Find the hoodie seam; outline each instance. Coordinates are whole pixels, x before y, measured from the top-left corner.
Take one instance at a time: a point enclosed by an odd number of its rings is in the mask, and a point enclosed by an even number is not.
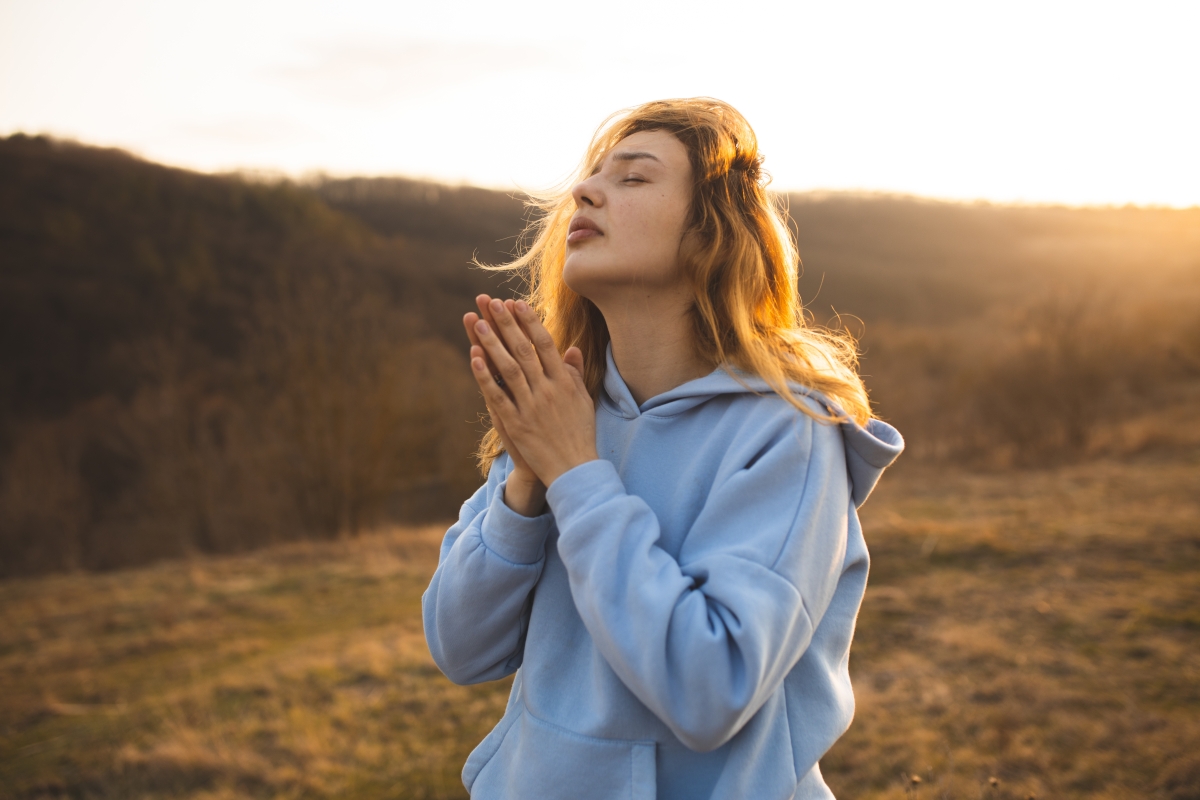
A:
[[[670,414],[657,414],[652,410],[641,412],[640,416],[662,419],[667,419],[689,413],[720,396],[747,394],[760,398],[775,398],[787,405],[791,405],[788,401],[773,390],[745,390],[747,391],[734,393],[726,392],[717,392],[711,393],[701,402],[680,411]],[[804,389],[800,394],[805,397],[814,401],[823,406],[827,412],[831,413],[830,408],[837,408],[824,399],[823,396],[813,390]],[[680,398],[673,398],[662,405],[666,405]]]
[[[778,551],[770,563],[770,570],[778,575],[777,566],[795,532],[798,518],[808,496],[813,475],[812,462],[814,443],[814,429],[815,421],[810,417],[803,415],[807,423],[807,453],[805,463],[805,478],[798,502],[788,527],[788,532],[780,546]]]
[[[513,567],[528,568],[538,567],[544,561],[545,557],[544,550],[542,555],[537,561],[529,563],[521,563],[512,561],[487,544],[486,540],[482,537],[482,529],[478,538],[480,547],[504,563]]]
[[[602,401],[599,405],[600,409],[604,411],[616,419],[628,421],[637,418],[635,417],[627,417],[616,413],[605,404]]]
[[[711,395],[703,401],[673,414],[656,414],[651,411],[642,412],[642,416],[657,419],[669,419],[683,415],[701,407],[718,395]]]

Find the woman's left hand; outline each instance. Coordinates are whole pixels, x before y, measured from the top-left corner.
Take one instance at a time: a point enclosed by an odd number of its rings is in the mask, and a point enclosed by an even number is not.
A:
[[[489,308],[499,331],[493,330],[483,319],[475,322],[475,331],[481,344],[471,348],[471,366],[489,407],[498,416],[507,434],[536,475],[547,487],[560,475],[574,467],[597,458],[594,404],[582,377],[583,364],[581,350],[572,346],[563,357],[537,315],[526,303],[489,299]],[[506,385],[500,386],[489,371],[484,356],[486,352]]]

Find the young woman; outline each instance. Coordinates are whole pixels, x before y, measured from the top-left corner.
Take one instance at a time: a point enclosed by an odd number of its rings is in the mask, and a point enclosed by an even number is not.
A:
[[[464,765],[463,780],[473,798],[612,800],[830,798],[817,761],[849,725],[854,710],[847,655],[867,576],[868,557],[856,511],[904,445],[896,430],[873,417],[856,366],[853,342],[806,326],[797,292],[798,259],[782,215],[764,188],[754,133],[740,114],[723,102],[703,98],[648,103],[612,120],[595,136],[573,189],[543,200],[531,248],[508,268],[524,270],[531,282],[528,297],[516,302],[477,297],[479,312],[465,315],[472,366],[494,424],[479,449],[487,481],[465,504],[442,544],[439,565],[422,600],[426,637],[436,664],[455,683],[471,684],[516,674],[505,714]]]

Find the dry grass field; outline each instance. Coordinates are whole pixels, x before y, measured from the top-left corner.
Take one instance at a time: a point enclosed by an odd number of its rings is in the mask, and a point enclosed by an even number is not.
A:
[[[888,476],[863,511],[874,563],[851,662],[859,704],[854,726],[821,763],[828,781],[841,798],[1200,798],[1200,453],[1021,472],[970,473],[903,465]],[[74,574],[0,582],[0,795],[6,798],[446,798],[466,796],[458,776],[464,758],[502,713],[510,682],[454,687],[432,665],[422,634],[418,602],[434,565],[443,526],[392,530],[331,543],[282,545],[249,555],[198,559],[106,574]]]

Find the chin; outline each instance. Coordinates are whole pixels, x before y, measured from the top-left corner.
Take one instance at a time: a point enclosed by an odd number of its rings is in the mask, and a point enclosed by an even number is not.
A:
[[[601,265],[588,263],[589,259],[574,257],[570,254],[565,261],[562,275],[564,283],[574,292],[589,299],[593,299],[593,294],[603,286],[610,282],[611,271],[606,269]]]
[[[660,264],[645,260],[625,259],[616,259],[606,254],[581,252],[569,253],[564,262],[562,277],[567,286],[576,293],[595,302],[634,286],[644,289],[665,288],[673,282],[668,277],[670,271]]]

